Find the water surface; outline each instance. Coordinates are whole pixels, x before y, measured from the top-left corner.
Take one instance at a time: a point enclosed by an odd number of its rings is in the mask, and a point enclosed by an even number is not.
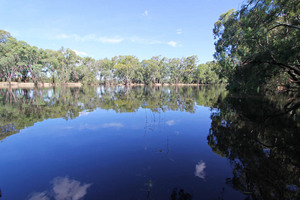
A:
[[[234,199],[257,198],[272,199],[297,199],[299,195],[299,154],[299,101],[293,99],[288,102],[277,99],[268,99],[227,95],[227,91],[222,87],[138,87],[128,88],[119,86],[113,87],[66,88],[37,89],[29,90],[1,90],[0,109],[0,153],[0,186],[3,199],[25,199],[36,200],[57,199],[181,199]]]

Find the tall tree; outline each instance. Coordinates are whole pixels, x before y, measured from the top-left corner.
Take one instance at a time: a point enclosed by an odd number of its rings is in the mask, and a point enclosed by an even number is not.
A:
[[[97,72],[98,72],[96,68],[95,61],[93,58],[89,57],[84,57],[82,60],[81,65],[79,66],[81,70],[82,74],[82,79],[79,79],[74,82],[79,82],[79,80],[82,80],[84,84],[90,84],[98,82],[96,80]]]
[[[182,73],[183,77],[185,83],[191,83],[193,78],[193,73],[195,69],[198,62],[198,60],[197,56],[193,55],[194,56],[190,56],[186,58],[182,58],[182,62],[181,63],[183,71]]]
[[[217,40],[215,44],[216,48],[215,58],[220,62],[226,71],[230,71],[229,76],[229,83],[233,89],[248,91],[255,91],[259,89],[274,89],[278,86],[293,87],[299,88],[300,84],[300,22],[299,18],[300,14],[300,2],[297,0],[248,0],[239,11],[230,10],[226,13],[221,15],[219,19],[215,24],[214,33]]]
[[[61,81],[64,83],[68,83],[70,79],[71,71],[71,69],[75,67],[76,64],[78,64],[78,57],[74,51],[68,48],[66,50],[63,46],[59,51],[61,52],[61,54],[59,58],[60,60],[60,70],[59,70]]]
[[[20,44],[15,38],[11,37],[5,37],[5,36],[1,39],[0,46],[0,69],[1,77],[3,77],[9,82],[10,87],[11,85],[12,78],[16,75],[16,73],[19,69],[19,65],[20,59],[19,52]]]
[[[37,87],[39,82],[41,79],[43,67],[42,63],[42,59],[45,57],[44,50],[38,48],[34,46],[31,46],[24,42],[22,42],[22,48],[21,52],[22,60],[22,69],[23,67],[25,71],[29,73],[36,87]]]
[[[198,83],[196,84],[205,83],[205,71],[207,66],[205,65],[207,64],[200,64],[195,68],[194,77],[194,78],[197,82]]]
[[[139,59],[134,56],[119,56],[113,58],[115,72],[116,74],[114,75],[118,76],[119,80],[124,81],[124,84],[127,85],[131,84],[131,81],[133,77],[134,73],[134,72],[140,65]]]
[[[57,71],[59,68],[59,60],[57,59],[59,54],[59,52],[58,51],[50,50],[47,49],[46,52],[45,65],[47,72],[52,78],[52,84],[54,84],[56,83],[57,75]]]
[[[107,58],[103,58],[105,59],[97,60],[95,64],[96,66],[97,74],[99,77],[100,84],[103,83],[106,85],[107,84],[113,79],[112,70],[113,64],[112,60],[111,60]]]
[[[148,60],[144,60],[143,59],[142,64],[144,71],[144,83],[148,84],[153,83],[151,84],[155,85],[157,77],[159,76],[159,70],[160,72],[159,65],[159,60],[154,57],[152,57],[152,58]]]
[[[170,72],[171,81],[176,84],[178,84],[182,77],[183,71],[183,65],[181,64],[181,60],[178,58],[173,58],[169,61],[169,65],[171,73]]]

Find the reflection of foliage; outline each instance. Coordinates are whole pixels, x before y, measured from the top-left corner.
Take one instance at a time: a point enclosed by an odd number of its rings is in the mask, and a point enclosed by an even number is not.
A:
[[[192,195],[188,194],[190,193],[185,193],[183,189],[180,189],[178,193],[177,189],[174,189],[171,195],[171,198],[169,199],[174,200],[192,200]]]
[[[254,199],[298,199],[300,196],[300,169],[299,171],[300,163],[299,157],[300,153],[300,137],[299,132],[300,128],[299,117],[299,99],[295,99],[286,103],[280,98],[275,102],[273,96],[271,101],[267,98],[262,99],[255,97],[251,98],[227,97],[219,106],[219,110],[211,114],[212,122],[210,132],[208,136],[208,143],[214,151],[220,155],[228,158],[231,162],[233,166],[233,178],[228,178],[226,182],[235,188],[249,195]]]
[[[127,112],[135,112],[140,108],[149,109],[153,112],[164,112],[168,110],[177,110],[194,113],[196,109],[196,104],[206,106],[211,106],[221,98],[225,98],[224,88],[220,87],[154,87],[150,88],[146,87],[106,87],[66,88],[40,89],[28,90],[24,89],[8,90],[0,90],[0,140],[9,135],[14,134],[27,127],[32,126],[37,122],[52,118],[63,118],[66,120],[73,119],[79,116],[81,112],[85,110],[90,112],[99,107],[105,110],[112,110],[118,113]]]

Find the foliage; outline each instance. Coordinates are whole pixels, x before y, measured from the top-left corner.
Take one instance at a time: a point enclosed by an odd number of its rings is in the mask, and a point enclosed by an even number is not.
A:
[[[25,42],[16,40],[8,32],[0,30],[0,78],[4,81],[19,81],[26,82],[30,81],[34,82],[36,86],[47,81],[55,85],[59,83],[62,84],[67,84],[70,82],[80,82],[86,85],[97,84],[111,85],[119,83],[127,85],[144,83],[148,85],[163,84],[178,84],[182,83],[189,84],[193,83],[204,84],[214,84],[225,83],[224,78],[221,74],[220,65],[214,61],[199,65],[197,56],[193,56],[169,59],[161,56],[154,56],[150,59],[146,59],[140,62],[138,58],[130,55],[122,56],[116,56],[111,59],[106,58],[97,60],[90,57],[81,57],[77,55],[75,51],[63,47],[56,51],[48,49],[44,50],[34,46],[31,46]]]
[[[131,84],[133,77],[134,73],[139,67],[140,63],[138,59],[134,56],[119,56],[113,58],[114,68],[116,71],[115,70],[115,75],[121,80],[125,82],[125,85]]]
[[[215,24],[213,32],[217,40],[215,44],[216,50],[215,57],[221,65],[223,74],[229,79],[229,85],[232,90],[248,92],[264,91],[269,90],[276,90],[280,85],[288,89],[299,89],[300,79],[300,18],[300,2],[297,0],[249,0],[237,11],[231,10],[221,15],[219,19]]]

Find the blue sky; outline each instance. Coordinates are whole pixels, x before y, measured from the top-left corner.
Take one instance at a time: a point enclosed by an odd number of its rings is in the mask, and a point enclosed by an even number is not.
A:
[[[9,32],[19,40],[23,40],[30,44],[41,48],[57,50],[62,46],[75,50],[82,56],[89,56],[98,59],[120,55],[134,55],[141,59],[147,59],[153,56],[161,55],[170,58],[177,57],[179,58],[193,55],[197,55],[201,63],[212,60],[214,51],[213,26],[221,14],[232,8],[238,9],[242,5],[243,0],[123,0],[88,0],[82,1],[72,0],[0,0],[0,28]]]

